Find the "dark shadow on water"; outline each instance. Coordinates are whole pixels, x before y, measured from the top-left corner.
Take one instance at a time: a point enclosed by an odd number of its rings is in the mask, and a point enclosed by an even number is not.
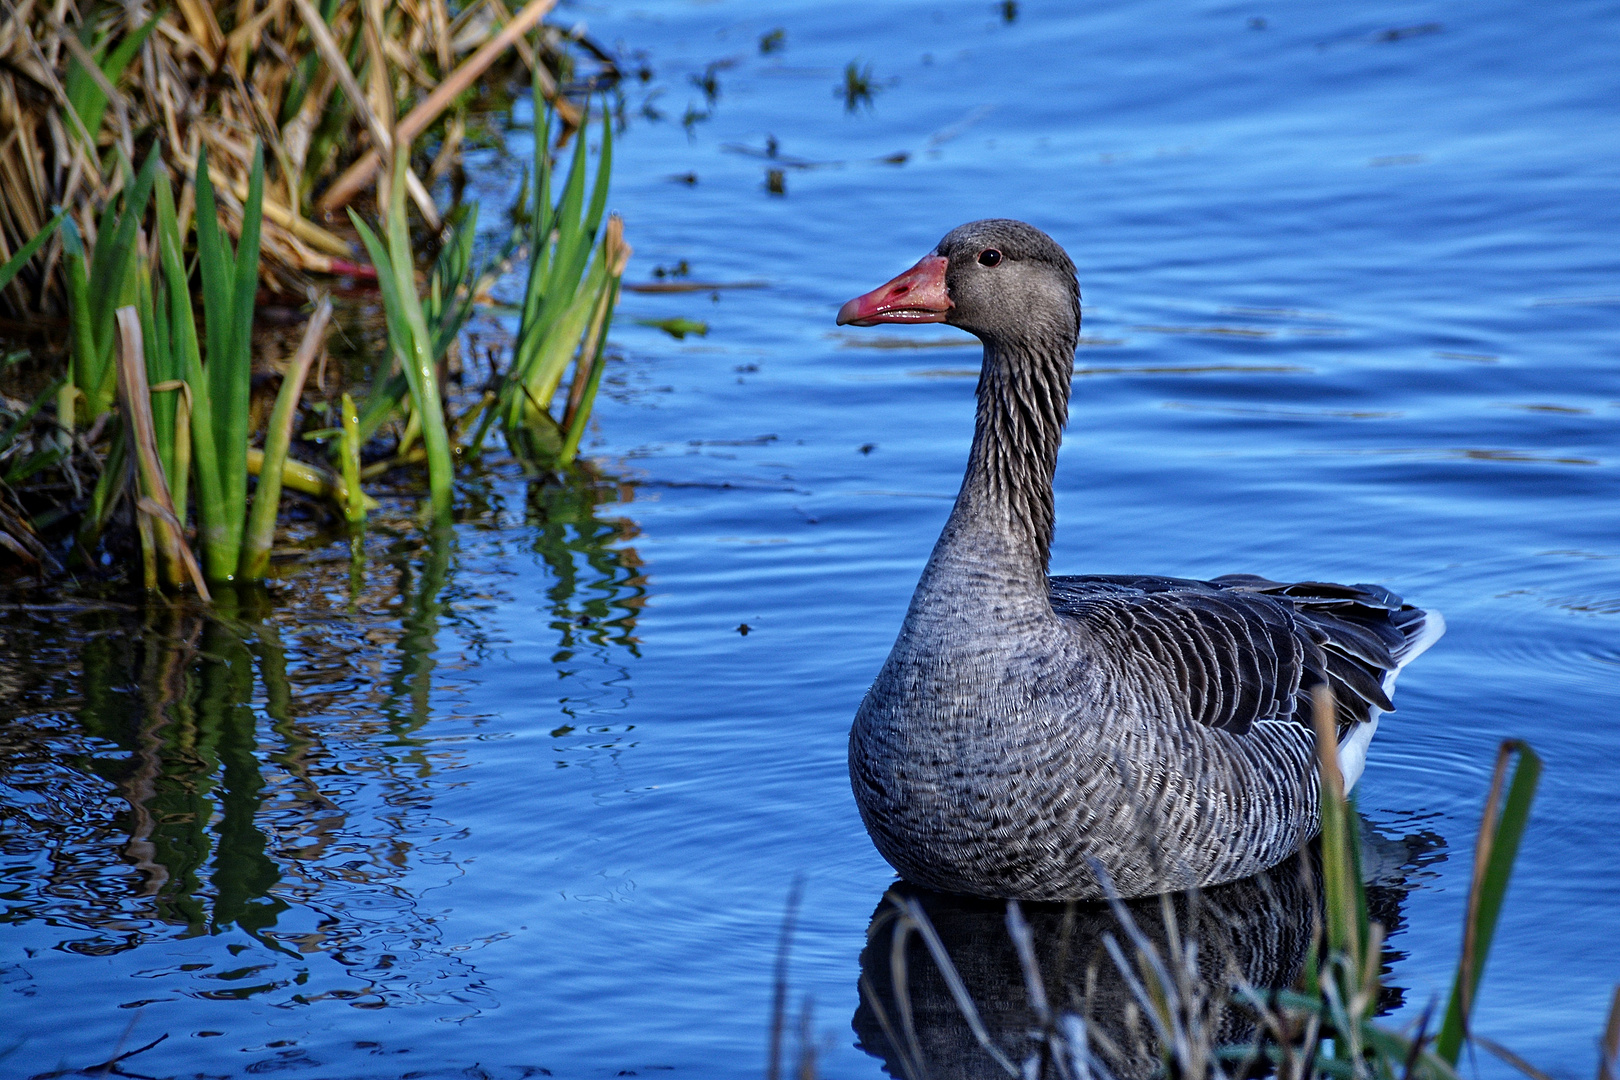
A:
[[[852,1020],[858,1047],[882,1061],[887,1074],[899,1078],[1005,1078],[1006,1070],[980,1044],[919,934],[910,934],[902,951],[895,952],[899,900],[919,901],[961,977],[993,1044],[1028,1076],[1039,1074],[1039,1025],[1029,1003],[1024,972],[1007,929],[1005,902],[944,895],[897,881],[877,905],[861,957],[861,1003]],[[1203,1017],[1218,1046],[1245,1043],[1255,1034],[1251,1013],[1225,1002],[1228,989],[1243,984],[1262,990],[1292,988],[1302,976],[1321,911],[1314,854],[1308,851],[1261,875],[1207,890],[1126,902],[1127,912],[1160,956],[1172,956],[1171,940],[1196,943],[1197,982],[1203,989]],[[1154,1077],[1164,1066],[1151,1025],[1105,946],[1110,935],[1130,951],[1115,914],[1102,903],[1024,905],[1039,969],[1051,1007],[1083,1018],[1093,1059],[1119,1080]],[[1363,822],[1364,861],[1370,872],[1369,913],[1393,934],[1403,925],[1400,906],[1443,844],[1433,832],[1393,838],[1380,835]],[[1380,1014],[1400,1006],[1401,990],[1389,987],[1380,1003]],[[909,1007],[917,1039],[914,1049],[902,1022]],[[1384,969],[1405,955],[1385,944]]]

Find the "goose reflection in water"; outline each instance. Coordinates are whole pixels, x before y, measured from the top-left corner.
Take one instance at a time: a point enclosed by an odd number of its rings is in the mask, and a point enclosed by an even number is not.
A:
[[[852,1021],[860,1049],[882,1060],[887,1074],[907,1080],[975,1080],[1007,1077],[1009,1065],[1025,1076],[1041,1074],[1042,1038],[1002,902],[935,893],[901,881],[891,887],[876,907],[861,958],[861,1002]],[[1208,889],[1126,901],[1123,909],[1158,956],[1190,953],[1196,957],[1196,997],[1212,1046],[1244,1045],[1255,1037],[1254,1015],[1228,1000],[1233,989],[1246,985],[1260,991],[1295,987],[1304,972],[1321,909],[1315,844],[1264,874]],[[1091,1062],[1118,1080],[1162,1074],[1164,1061],[1151,1022],[1107,948],[1111,936],[1129,963],[1139,962],[1115,912],[1104,903],[1023,904],[1038,969],[1052,1010],[1083,1019]],[[1428,864],[1443,858],[1443,841],[1425,830],[1391,839],[1362,821],[1369,915],[1392,935],[1403,926],[1402,905]],[[901,910],[914,903],[932,925],[1002,1062],[981,1045],[920,933],[907,933],[896,980],[894,945],[905,921]],[[1387,987],[1378,1005],[1381,1014],[1400,1006],[1401,990]],[[1385,969],[1404,956],[1386,940],[1382,961]],[[903,1019],[909,1010],[916,1039],[908,1037]]]

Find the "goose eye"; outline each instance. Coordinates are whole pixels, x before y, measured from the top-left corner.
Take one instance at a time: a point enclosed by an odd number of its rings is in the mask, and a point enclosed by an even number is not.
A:
[[[998,251],[994,249],[988,249],[980,253],[977,261],[982,265],[989,267],[996,267],[1002,260],[1002,254]]]

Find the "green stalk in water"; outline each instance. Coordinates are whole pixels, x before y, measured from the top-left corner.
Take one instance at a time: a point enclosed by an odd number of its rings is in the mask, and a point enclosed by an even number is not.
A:
[[[341,445],[342,473],[346,495],[346,518],[351,525],[363,525],[366,520],[367,508],[360,480],[361,444],[358,413],[351,396],[345,391],[341,396],[342,422],[342,440]]]
[[[433,342],[416,288],[405,207],[405,178],[408,167],[408,147],[397,147],[386,224],[387,245],[351,209],[350,214],[377,271],[389,328],[390,342],[408,383],[428,462],[430,497],[434,517],[442,524],[448,522],[451,508],[453,462],[438,381]]]
[[[307,326],[299,349],[284,378],[266,430],[264,457],[242,547],[240,574],[245,581],[261,581],[267,574],[279,505],[284,464],[287,460],[293,425],[308,372],[324,346],[326,329],[332,313],[330,299],[323,297]]]
[[[618,297],[619,282],[632,250],[623,240],[622,220],[615,214],[609,219],[598,260],[606,264],[608,279],[598,295],[585,338],[581,346],[563,423],[564,436],[558,462],[566,467],[574,461],[602,378],[607,332]]]
[[[537,96],[534,179],[525,201],[529,219],[526,239],[531,260],[513,362],[500,390],[500,399],[473,440],[475,450],[491,420],[500,419],[513,452],[533,467],[548,469],[568,464],[574,457],[599,383],[606,328],[617,300],[619,279],[630,250],[622,241],[622,224],[611,224],[598,243],[608,195],[612,158],[612,116],[604,109],[595,181],[587,188],[587,130],[578,131],[569,171],[557,204],[551,205],[550,118]],[[562,421],[553,417],[551,405],[572,360],[576,369]]]
[[[1518,850],[1527,823],[1542,767],[1541,760],[1528,745],[1518,740],[1506,740],[1501,744],[1477,842],[1462,950],[1436,1052],[1449,1063],[1455,1064],[1469,1035],[1469,1021]],[[1503,790],[1511,760],[1518,758],[1504,803]]]
[[[116,394],[116,378],[114,312],[119,305],[135,303],[139,268],[139,230],[161,163],[160,153],[154,148],[138,176],[127,176],[121,211],[110,201],[100,216],[94,252],[87,252],[80,234],[70,219],[64,223],[64,249],[70,307],[71,369],[84,423],[88,425],[112,408]]]
[[[194,406],[192,428],[194,455],[199,467],[198,517],[206,573],[210,580],[229,581],[238,573],[247,506],[247,463],[251,385],[251,331],[258,272],[263,193],[263,149],[256,147],[247,203],[244,207],[240,247],[235,251],[222,232],[204,151],[199,157],[197,176],[197,240],[207,340],[206,365],[190,379]],[[211,484],[203,478],[205,469],[217,479]]]

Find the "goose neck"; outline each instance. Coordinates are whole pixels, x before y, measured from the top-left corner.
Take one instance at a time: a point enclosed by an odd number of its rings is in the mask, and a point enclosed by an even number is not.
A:
[[[935,556],[956,565],[992,570],[988,584],[1006,600],[1023,593],[1049,610],[1047,575],[1054,521],[1053,479],[1066,416],[1073,365],[1073,343],[1055,342],[1045,346],[987,340],[978,391],[975,433],[964,482]]]

